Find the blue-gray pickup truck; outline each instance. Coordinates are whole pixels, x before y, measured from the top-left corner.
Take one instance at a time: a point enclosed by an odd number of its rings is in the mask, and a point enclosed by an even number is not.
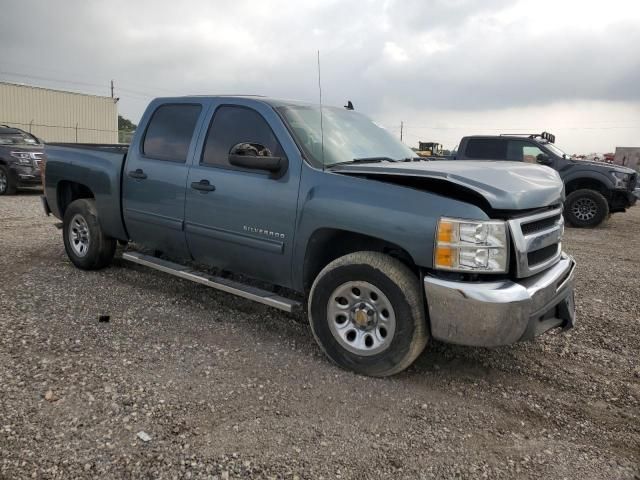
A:
[[[123,251],[124,259],[288,311],[306,307],[311,329],[322,350],[339,366],[364,374],[385,377],[407,368],[423,350],[430,338],[455,344],[494,347],[530,339],[553,328],[568,329],[574,325],[574,259],[562,251],[564,186],[557,172],[545,166],[520,163],[460,161],[432,162],[417,158],[411,150],[365,116],[353,110],[257,97],[200,96],[156,99],[148,106],[130,146],[98,145],[47,145],[44,210],[63,220],[63,242],[69,258],[80,269],[98,269],[110,265],[118,243],[132,242],[145,248]]]

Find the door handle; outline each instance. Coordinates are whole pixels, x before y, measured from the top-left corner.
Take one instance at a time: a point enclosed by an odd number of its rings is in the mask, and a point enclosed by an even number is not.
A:
[[[209,181],[205,179],[202,180],[198,182],[192,182],[191,184],[191,188],[204,192],[214,191],[216,187],[213,185],[211,185]]]
[[[138,179],[142,180],[147,178],[147,176],[143,171],[142,169],[137,169],[134,171],[129,171],[128,174],[131,178]]]

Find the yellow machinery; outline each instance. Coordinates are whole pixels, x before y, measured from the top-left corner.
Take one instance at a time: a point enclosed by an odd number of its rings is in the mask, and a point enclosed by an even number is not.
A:
[[[442,144],[437,143],[433,142],[419,142],[418,150],[416,152],[417,155],[421,157],[439,156],[443,156],[443,149]]]

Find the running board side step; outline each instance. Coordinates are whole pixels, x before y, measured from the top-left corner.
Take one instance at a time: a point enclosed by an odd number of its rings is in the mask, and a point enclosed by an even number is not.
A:
[[[190,267],[182,265],[137,252],[126,252],[121,255],[123,259],[134,263],[142,265],[188,280],[263,304],[288,312],[295,312],[302,309],[302,304],[297,301],[280,296],[272,292],[220,277],[214,276],[201,272],[195,270]]]

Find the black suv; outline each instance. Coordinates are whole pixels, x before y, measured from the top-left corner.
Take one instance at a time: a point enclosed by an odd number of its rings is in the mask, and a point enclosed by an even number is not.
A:
[[[575,227],[595,227],[605,220],[610,213],[623,212],[638,200],[633,193],[637,180],[637,173],[631,169],[615,165],[577,160],[573,160],[555,145],[555,136],[546,132],[540,134],[514,134],[495,136],[471,136],[463,138],[453,159],[466,160],[495,160],[522,161],[546,165],[558,171],[565,185],[566,199],[563,217]]]
[[[44,145],[36,136],[22,130],[4,125],[0,125],[0,195],[13,194],[17,188],[37,186],[42,186],[41,176],[42,167],[45,160]]]

